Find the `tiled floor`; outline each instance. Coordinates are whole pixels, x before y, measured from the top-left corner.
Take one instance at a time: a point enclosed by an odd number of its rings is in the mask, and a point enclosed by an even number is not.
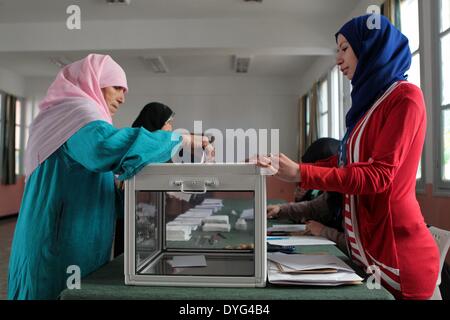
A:
[[[17,217],[12,217],[8,218],[4,218],[0,219],[0,300],[6,299],[7,289],[8,265],[9,259],[11,246],[14,230],[16,223]]]

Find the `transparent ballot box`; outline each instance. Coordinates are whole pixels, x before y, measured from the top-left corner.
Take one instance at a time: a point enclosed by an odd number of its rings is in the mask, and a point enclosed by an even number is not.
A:
[[[237,287],[265,287],[266,275],[266,194],[265,177],[255,164],[154,164],[147,166],[139,173],[125,183],[125,283],[131,285]]]

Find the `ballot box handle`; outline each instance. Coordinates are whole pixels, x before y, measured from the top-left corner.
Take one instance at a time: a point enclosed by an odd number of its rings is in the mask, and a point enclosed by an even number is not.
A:
[[[192,185],[196,185],[202,183],[203,183],[203,190],[199,191],[186,191],[185,188],[185,181],[179,180],[173,182],[174,185],[180,187],[180,192],[187,194],[205,194],[207,191],[207,187],[210,186],[215,186],[216,184],[217,183],[213,180],[200,181],[194,180],[196,181],[190,181],[191,186]]]

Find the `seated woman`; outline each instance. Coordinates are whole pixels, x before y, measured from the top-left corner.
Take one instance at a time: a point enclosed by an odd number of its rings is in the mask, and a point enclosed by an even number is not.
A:
[[[143,127],[149,131],[153,132],[158,130],[171,131],[173,130],[173,124],[172,124],[175,113],[168,106],[158,102],[151,102],[146,104],[137,117],[133,123],[131,127]]]
[[[309,234],[318,236],[322,236],[336,243],[339,249],[347,254],[347,250],[342,225],[342,218],[340,214],[342,200],[342,196],[336,192],[323,192],[316,190],[302,190],[302,196],[294,202],[280,205],[271,205],[267,207],[267,217],[270,219],[276,218],[283,219],[289,219],[297,223],[306,223],[306,229]],[[313,163],[330,157],[337,154],[340,142],[338,140],[330,138],[320,138],[311,144],[302,157],[302,163]]]
[[[132,125],[133,128],[144,128],[151,132],[154,132],[159,130],[166,131],[173,131],[173,122],[175,113],[171,108],[164,104],[159,102],[150,102],[143,107],[138,116],[134,121]],[[168,193],[166,195],[166,212],[171,214],[166,218],[170,221],[175,217],[202,202],[205,196],[200,194],[198,195],[191,195],[189,201],[186,201],[178,198],[175,193]],[[114,244],[114,256],[116,257],[124,252],[124,221],[122,216],[118,218],[116,224],[116,228]],[[191,162],[195,162],[193,158],[195,152],[191,152]],[[182,158],[183,148],[179,152],[180,157]],[[207,137],[202,137],[203,141],[208,141]],[[123,203],[118,205],[123,208]],[[118,189],[122,189],[121,185]],[[172,162],[170,159],[168,162]]]

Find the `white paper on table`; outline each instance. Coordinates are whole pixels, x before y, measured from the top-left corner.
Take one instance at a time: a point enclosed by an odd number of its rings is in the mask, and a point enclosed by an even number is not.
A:
[[[322,274],[318,273],[316,274],[312,273],[308,274],[294,274],[284,273],[280,272],[278,268],[274,262],[268,261],[268,279],[270,283],[277,284],[300,285],[330,286],[335,286],[347,284],[356,284],[360,283],[363,279],[354,272],[341,272]]]
[[[267,236],[267,242],[277,245],[284,245],[282,246],[291,245],[335,245],[335,242],[332,241],[320,236]]]
[[[172,260],[168,261],[171,265],[171,266],[175,268],[184,267],[205,267],[207,266],[205,256],[203,255],[199,255],[195,256],[174,256]]]
[[[284,232],[288,232],[305,231],[306,225],[304,224],[275,224],[271,227],[267,228],[268,233],[269,232],[278,231]]]
[[[320,255],[298,254],[286,254],[278,252],[274,253],[267,253],[267,259],[287,267],[289,270],[296,271],[303,271],[321,269],[334,269],[339,271],[354,272],[354,270],[343,261],[337,257],[332,255]]]

